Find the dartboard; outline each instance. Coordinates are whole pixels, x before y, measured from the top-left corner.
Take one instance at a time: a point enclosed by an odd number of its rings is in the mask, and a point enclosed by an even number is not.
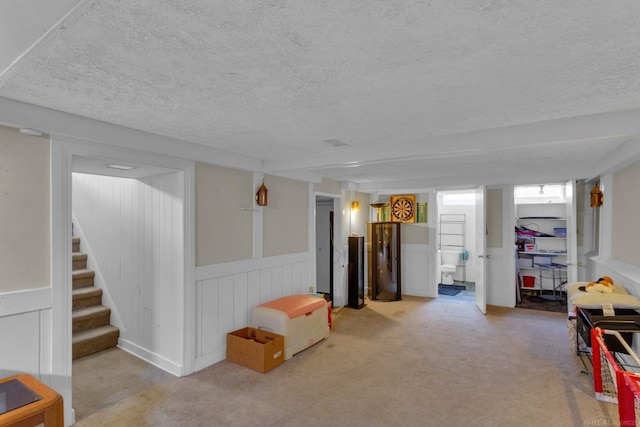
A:
[[[407,196],[398,196],[393,198],[390,209],[394,221],[398,221],[402,222],[411,221],[414,216],[414,207],[415,203],[413,197]]]

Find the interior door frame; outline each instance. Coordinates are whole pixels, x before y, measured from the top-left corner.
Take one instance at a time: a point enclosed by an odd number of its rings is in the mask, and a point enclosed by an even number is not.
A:
[[[334,289],[334,253],[331,249],[329,256],[329,297],[331,301],[333,301]],[[335,223],[334,225],[335,217],[335,211],[330,211],[329,227],[330,239],[331,243],[334,239],[334,235]]]
[[[486,194],[486,185],[479,185],[481,186],[467,188],[467,192],[476,192],[475,203],[475,231],[476,245],[474,249],[477,256],[478,267],[476,271],[477,276],[475,279],[475,294],[476,304],[483,314],[486,314],[486,308],[487,294],[486,283],[487,269],[485,263],[488,258],[486,243],[486,208],[485,204]],[[429,215],[433,215],[435,225],[434,229],[439,228],[439,216],[440,192],[452,191],[445,188],[435,190],[434,209],[429,208]],[[433,280],[436,284],[440,282],[440,275],[438,250],[434,249],[434,259]],[[434,230],[435,237],[435,248],[439,246],[436,241],[437,235]],[[479,200],[478,193],[481,189],[481,200]],[[479,208],[481,211],[483,217],[479,218]],[[437,284],[435,287],[435,297],[437,297]],[[470,260],[475,258],[470,257]],[[479,264],[482,263],[482,268]]]
[[[577,212],[576,203],[577,197],[576,190],[576,184],[575,180],[568,180],[565,184],[567,230],[568,230],[566,243],[567,245],[567,283],[572,283],[578,281],[578,264],[577,241]]]
[[[52,260],[52,327],[52,339],[53,347],[52,364],[56,373],[62,373],[68,380],[60,389],[64,399],[65,425],[75,422],[75,416],[72,406],[72,327],[71,302],[72,288],[71,253],[72,191],[73,155],[95,157],[157,165],[184,172],[183,227],[183,245],[182,249],[184,262],[183,281],[183,303],[178,309],[182,312],[183,326],[182,344],[183,348],[182,367],[182,376],[194,372],[195,360],[195,309],[195,289],[193,285],[195,274],[195,163],[191,161],[181,160],[161,155],[81,140],[69,137],[64,138],[52,135],[52,165],[52,248],[54,248]]]
[[[486,261],[488,257],[486,246],[486,235],[487,231],[486,218],[486,185],[480,185],[475,188],[476,197],[475,200],[476,216],[475,220],[476,224],[476,250],[478,263],[476,273],[475,291],[476,305],[483,314],[486,314],[487,289],[486,288],[486,272],[487,270]]]
[[[335,264],[340,261],[340,249],[336,247],[336,241],[341,243],[347,238],[343,236],[343,218],[341,206],[343,197],[339,194],[311,191],[313,207],[311,211],[313,224],[309,229],[309,239],[313,262],[311,264],[312,273],[311,274],[312,279],[315,283],[317,279],[317,246],[316,242],[317,206],[317,197],[327,197],[333,199],[333,228],[331,231],[332,235],[330,259],[331,264],[330,269],[330,297],[335,307],[342,303],[346,304],[346,282],[340,280],[344,269],[335,268]],[[314,289],[317,291],[317,282]],[[336,250],[338,252],[336,257]]]

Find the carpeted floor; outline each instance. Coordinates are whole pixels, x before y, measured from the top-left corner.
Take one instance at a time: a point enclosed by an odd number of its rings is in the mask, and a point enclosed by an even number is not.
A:
[[[596,400],[589,377],[581,373],[582,364],[569,347],[566,314],[488,306],[486,315],[482,314],[472,301],[459,296],[433,299],[403,296],[402,302],[378,302],[367,300],[367,306],[360,310],[336,309],[330,337],[293,357],[265,375],[225,360],[182,378],[174,377],[118,349],[73,361],[73,403],[80,427],[105,426],[270,426],[293,427],[302,426],[449,426],[569,426],[614,425],[618,419],[617,406]]]

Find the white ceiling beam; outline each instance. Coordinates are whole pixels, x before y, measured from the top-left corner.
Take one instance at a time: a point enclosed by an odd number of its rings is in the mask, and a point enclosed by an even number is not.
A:
[[[254,171],[262,171],[262,160],[248,156],[141,131],[70,114],[5,98],[0,97],[0,122],[9,126],[31,128],[47,133],[143,151],[156,153],[190,160],[210,163],[235,168]]]
[[[480,184],[489,185],[518,184],[531,184],[551,182],[561,182],[573,179],[585,179],[594,175],[596,169],[592,166],[586,165],[571,164],[557,169],[552,174],[547,170],[539,170],[535,168],[498,173],[494,170],[488,170],[483,173],[473,172],[469,174],[461,173],[421,179],[415,179],[361,183],[356,185],[356,189],[363,192],[414,191],[431,188],[448,187],[473,187]]]
[[[618,140],[640,134],[640,109],[635,109],[610,113],[606,113],[524,124],[459,134],[454,134],[409,141],[389,143],[383,148],[363,150],[358,147],[341,147],[327,153],[301,158],[286,158],[274,160],[265,160],[264,165],[266,171],[279,172],[301,169],[318,169],[359,164],[371,164],[382,161],[381,154],[386,151],[384,160],[433,159],[467,156],[492,150],[497,151],[519,147],[526,150],[544,149],[558,144],[599,139],[604,143],[608,140]]]

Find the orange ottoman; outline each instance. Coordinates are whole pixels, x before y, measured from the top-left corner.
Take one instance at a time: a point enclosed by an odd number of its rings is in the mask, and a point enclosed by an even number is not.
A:
[[[295,354],[324,339],[329,336],[328,312],[329,306],[325,299],[314,295],[291,295],[268,302],[256,307],[252,310],[250,326],[256,328],[270,331],[285,337],[284,360],[289,359]]]

